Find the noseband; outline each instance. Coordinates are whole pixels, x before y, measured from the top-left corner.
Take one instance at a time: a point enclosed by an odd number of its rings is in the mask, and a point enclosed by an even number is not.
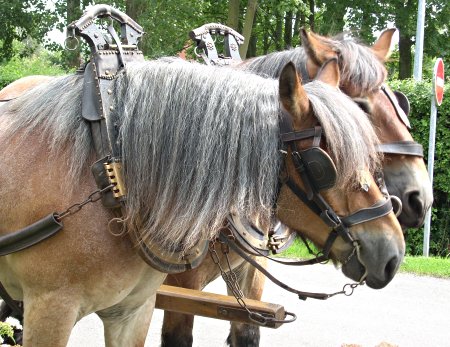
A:
[[[345,217],[339,216],[325,200],[319,191],[332,188],[336,180],[336,169],[332,160],[325,151],[320,148],[320,143],[322,131],[320,126],[299,131],[294,130],[291,117],[286,111],[282,110],[280,124],[280,135],[283,146],[282,152],[286,155],[290,155],[293,161],[297,172],[300,176],[305,187],[304,190],[300,187],[289,177],[283,178],[281,184],[286,184],[293,193],[327,224],[332,230],[327,239],[323,248],[319,261],[329,258],[329,253],[334,242],[339,236],[354,248],[358,247],[358,241],[351,234],[349,228],[353,226],[385,216],[394,210],[391,201],[387,195],[385,200],[381,200],[369,207],[358,210]],[[312,138],[313,142],[312,147],[305,150],[298,150],[296,141]]]

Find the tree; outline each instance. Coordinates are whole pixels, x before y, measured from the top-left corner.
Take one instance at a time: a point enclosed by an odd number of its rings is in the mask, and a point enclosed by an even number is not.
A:
[[[240,48],[240,53],[241,57],[245,58],[246,57],[250,39],[253,25],[254,17],[256,12],[257,0],[248,0],[248,2],[243,31],[243,35],[246,39]]]
[[[47,1],[43,0],[16,0],[12,1],[4,0],[0,0],[0,22],[2,25],[0,32],[0,41],[1,45],[0,56],[0,60],[10,60],[14,54],[13,47],[13,41],[17,40],[21,41],[28,37],[31,37],[39,42],[43,42],[43,37],[56,22],[57,18],[54,13],[49,12],[45,7]]]
[[[227,26],[228,26],[236,30],[239,30],[239,22],[240,4],[240,0],[229,0],[228,13]]]

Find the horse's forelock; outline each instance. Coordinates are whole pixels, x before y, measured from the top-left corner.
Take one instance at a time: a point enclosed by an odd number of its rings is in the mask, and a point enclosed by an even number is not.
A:
[[[380,159],[376,147],[378,143],[378,139],[368,118],[364,112],[350,99],[344,94],[337,89],[329,86],[319,81],[314,81],[304,86],[305,87],[316,116],[321,124],[324,132],[328,148],[337,168],[337,185],[341,188],[346,187],[351,188],[356,186],[361,181],[363,170],[369,169],[372,173],[380,166]]]
[[[342,83],[350,85],[353,90],[355,96],[365,96],[378,90],[381,85],[385,80],[388,75],[383,63],[378,60],[378,59],[369,47],[357,42],[352,39],[342,39],[341,41],[337,41],[336,44],[340,53],[340,63],[341,79]]]

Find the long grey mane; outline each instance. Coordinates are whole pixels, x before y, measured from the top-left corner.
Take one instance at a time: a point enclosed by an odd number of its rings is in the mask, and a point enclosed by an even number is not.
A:
[[[276,187],[279,163],[278,144],[278,83],[274,80],[267,80],[252,74],[188,63],[182,60],[167,60],[161,61],[151,61],[128,66],[127,71],[116,83],[117,111],[122,117],[121,136],[123,140],[123,156],[129,195],[127,206],[130,226],[139,228],[143,239],[151,238],[161,244],[172,242],[178,247],[191,246],[201,238],[208,239],[222,226],[226,215],[233,211],[243,216],[260,215],[268,219],[270,214]]]
[[[341,82],[352,85],[358,93],[358,96],[365,96],[379,89],[380,85],[385,81],[387,73],[385,67],[377,58],[369,47],[362,44],[351,38],[345,38],[341,35],[326,40],[328,44],[336,49],[340,54],[339,60],[341,77]],[[246,60],[236,68],[242,68],[265,77],[278,78],[282,69],[289,61],[293,62],[299,71],[305,64],[308,57],[303,46],[290,49]]]
[[[127,209],[128,227],[139,232],[143,240],[155,241],[166,247],[182,249],[193,245],[200,239],[210,239],[222,225],[226,215],[231,211],[241,215],[266,219],[271,215],[276,189],[279,166],[278,81],[263,78],[246,72],[169,60],[165,61],[153,61],[128,65],[126,72],[117,79],[114,90],[115,111],[118,115],[126,182],[128,191]],[[48,84],[32,90],[10,106],[7,130],[12,136],[19,130],[23,134],[38,133],[50,144],[53,155],[57,155],[64,149],[76,173],[82,171],[91,161],[92,148],[88,127],[80,117],[81,79],[75,75],[56,79]],[[323,127],[331,153],[337,165],[340,186],[350,185],[359,179],[354,172],[365,166],[374,168],[378,156],[375,150],[376,140],[370,124],[364,114],[339,91],[320,82],[312,82],[305,87],[316,115]]]

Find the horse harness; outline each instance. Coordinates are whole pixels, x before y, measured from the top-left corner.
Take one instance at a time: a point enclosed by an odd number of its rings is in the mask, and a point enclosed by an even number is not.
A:
[[[76,39],[76,35],[83,37],[89,44],[92,51],[91,60],[81,71],[84,77],[82,116],[90,125],[94,146],[99,159],[91,166],[98,188],[85,201],[75,204],[62,213],[53,213],[32,225],[18,231],[0,237],[0,256],[25,249],[52,236],[62,229],[62,218],[77,212],[87,204],[101,199],[104,206],[112,209],[117,216],[109,222],[124,223],[126,196],[126,189],[123,178],[118,128],[113,110],[112,93],[113,80],[122,72],[129,61],[143,61],[143,55],[137,48],[137,41],[143,33],[142,28],[125,14],[106,5],[95,5],[78,20],[68,25],[68,38]],[[321,195],[320,191],[333,187],[336,180],[336,171],[333,160],[319,147],[322,133],[320,126],[300,131],[294,131],[290,115],[281,108],[280,115],[280,132],[283,145],[282,154],[291,156],[297,171],[304,183],[306,191],[297,186],[291,178],[285,178],[281,183],[286,185],[313,211],[332,229],[321,254],[311,261],[301,262],[296,265],[302,265],[321,262],[327,259],[334,241],[340,236],[354,248],[350,257],[356,253],[359,257],[359,244],[349,232],[349,227],[384,216],[393,211],[390,199],[378,202],[371,207],[359,210],[346,217],[339,217]],[[271,252],[276,253],[287,247],[293,239],[293,234],[280,224],[271,228],[268,239],[262,232],[235,216],[229,215],[226,225],[231,229],[231,234],[221,234],[220,240],[227,243],[248,261],[255,265],[246,253],[266,256]],[[160,271],[171,273],[183,272],[199,265],[208,252],[208,239],[186,252],[165,252],[156,245],[143,243],[133,231],[128,233],[134,243],[139,245],[139,254],[147,263]],[[115,43],[108,42],[103,34],[93,22],[97,18],[113,18],[121,24],[121,38],[117,34],[111,22],[106,29]],[[307,297],[325,299],[336,294],[320,294],[301,292],[282,284],[283,288],[295,292],[303,299]],[[296,141],[313,138],[313,146],[305,150],[297,150]],[[0,294],[8,304],[12,300],[0,284]],[[220,32],[235,38],[234,33],[220,28]],[[230,47],[234,47],[234,40],[229,38]],[[123,229],[117,236],[121,236],[125,233]],[[265,268],[257,267],[266,274]],[[340,293],[347,294],[345,287]]]
[[[319,192],[335,186],[337,172],[333,161],[330,157],[320,146],[322,131],[320,126],[299,131],[294,130],[291,116],[280,106],[280,137],[283,144],[282,154],[291,156],[297,172],[300,176],[306,190],[302,190],[290,177],[286,177],[279,182],[280,186],[285,183],[293,193],[310,209],[317,215],[332,229],[322,251],[313,259],[297,262],[287,262],[288,265],[308,265],[327,261],[334,242],[339,236],[353,247],[352,256],[359,253],[359,242],[354,239],[349,230],[349,227],[388,215],[393,209],[392,204],[383,182],[379,185],[386,198],[377,202],[372,206],[358,210],[348,216],[339,217]],[[309,297],[325,299],[336,294],[320,294],[303,292],[290,288],[276,279],[257,263],[252,260],[248,255],[268,256],[267,252],[261,252],[245,235],[258,233],[263,235],[254,225],[235,216],[231,215],[227,219],[227,228],[231,231],[221,233],[219,238],[222,243],[226,243],[246,260],[256,267],[274,282],[284,288],[298,294],[301,299]],[[209,34],[203,36],[205,42],[196,36],[197,47],[205,50],[201,57],[207,64],[218,65],[230,65],[210,58],[220,56],[226,59],[234,59],[225,50],[225,55],[218,55],[210,34],[217,34],[213,24],[196,29],[190,33],[203,32],[212,27]],[[296,142],[308,139],[313,138],[312,147],[304,150],[298,150]],[[305,81],[311,81],[306,68],[303,64],[300,71]],[[219,34],[233,37],[233,29],[223,29]],[[364,281],[364,275],[360,282]],[[237,62],[241,61],[240,56]]]

